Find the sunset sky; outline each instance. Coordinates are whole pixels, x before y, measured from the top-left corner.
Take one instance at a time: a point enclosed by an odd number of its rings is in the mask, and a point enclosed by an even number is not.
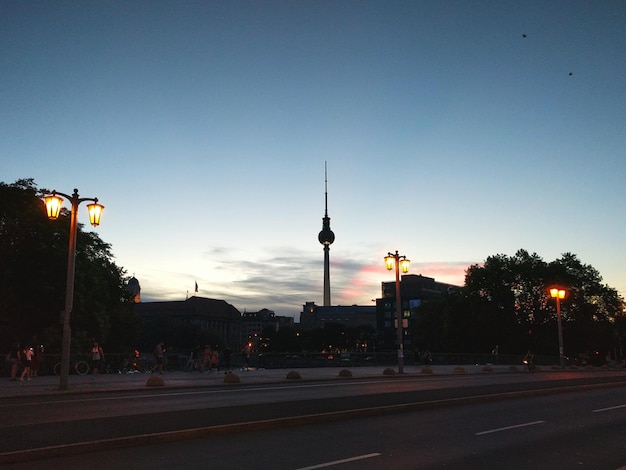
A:
[[[225,300],[243,312],[267,308],[297,318],[305,301],[323,302],[323,249],[317,238],[324,214],[324,164],[328,161],[328,211],[336,238],[330,248],[331,296],[333,305],[370,305],[381,293],[381,282],[394,280],[382,261],[387,252],[397,250],[412,260],[411,272],[461,286],[466,268],[496,254],[514,255],[519,248],[536,253],[549,263],[569,251],[598,270],[607,284],[626,296],[626,3],[622,1],[323,1],[42,1],[0,1],[0,181],[10,184],[21,178],[33,178],[39,187],[98,199],[106,206],[101,226],[93,230],[81,205],[79,220],[112,246],[115,262],[140,281],[143,301],[185,299],[198,283],[200,296]]]

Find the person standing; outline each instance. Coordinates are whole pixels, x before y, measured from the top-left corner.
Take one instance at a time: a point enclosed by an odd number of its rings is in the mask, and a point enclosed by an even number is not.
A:
[[[534,360],[534,354],[530,351],[532,350],[528,350],[523,360],[523,362],[527,367],[528,371],[530,372],[534,371],[535,367]]]
[[[155,347],[154,352],[153,352],[155,357],[156,363],[152,368],[151,372],[158,370],[160,374],[163,374],[163,370],[164,346],[164,342],[160,341]]]
[[[20,346],[19,342],[15,342],[12,346],[7,358],[7,361],[10,366],[10,381],[17,381],[17,373],[19,368],[20,356]]]
[[[37,341],[37,337],[33,337],[33,349],[34,347],[33,353],[34,353],[31,365],[30,377],[37,377],[39,368],[41,364],[43,357],[44,350],[44,346]]]
[[[24,381],[24,377],[31,381],[30,373],[30,369],[32,361],[33,355],[33,347],[26,347],[20,352],[21,356],[21,360],[23,367],[22,373],[20,377],[20,381]]]
[[[91,361],[92,373],[94,376],[98,375],[102,367],[104,360],[104,353],[102,348],[98,342],[94,342],[91,351]]]
[[[250,364],[251,348],[249,344],[248,345],[247,344],[242,352],[244,364],[243,367],[244,370],[250,370]]]
[[[204,349],[202,353],[201,364],[200,369],[202,373],[204,369],[204,367],[208,368],[209,372],[211,371],[210,368],[210,363],[211,353],[212,355],[211,349],[209,345],[205,345]]]
[[[224,364],[225,374],[227,374],[231,372],[231,367],[232,351],[230,347],[231,346],[226,346],[225,350],[224,351]]]
[[[211,372],[214,366],[219,373],[219,355],[217,349],[218,348],[213,349],[211,356],[210,367]]]

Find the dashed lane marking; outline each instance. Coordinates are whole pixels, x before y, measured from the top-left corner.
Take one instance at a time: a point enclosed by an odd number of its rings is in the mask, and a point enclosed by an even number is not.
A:
[[[321,468],[325,468],[351,462],[362,460],[370,458],[377,457],[381,455],[380,453],[372,453],[353,457],[314,465],[312,466],[302,467],[295,470],[312,470]]]
[[[542,420],[538,421],[536,421],[532,422],[519,424],[500,428],[493,429],[475,433],[477,436],[500,432],[530,426],[546,423]]]

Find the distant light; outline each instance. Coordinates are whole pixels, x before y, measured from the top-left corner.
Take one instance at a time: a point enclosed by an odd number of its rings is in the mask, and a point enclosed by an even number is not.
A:
[[[562,299],[565,297],[566,291],[562,289],[555,288],[551,288],[550,291],[551,297],[553,298],[557,298]]]

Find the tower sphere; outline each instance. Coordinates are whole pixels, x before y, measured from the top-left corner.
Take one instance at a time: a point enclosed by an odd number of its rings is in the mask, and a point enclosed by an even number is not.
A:
[[[333,243],[335,239],[335,236],[332,230],[331,231],[329,227],[324,227],[322,231],[321,230],[318,236],[318,238],[319,242],[324,245],[329,245]]]

